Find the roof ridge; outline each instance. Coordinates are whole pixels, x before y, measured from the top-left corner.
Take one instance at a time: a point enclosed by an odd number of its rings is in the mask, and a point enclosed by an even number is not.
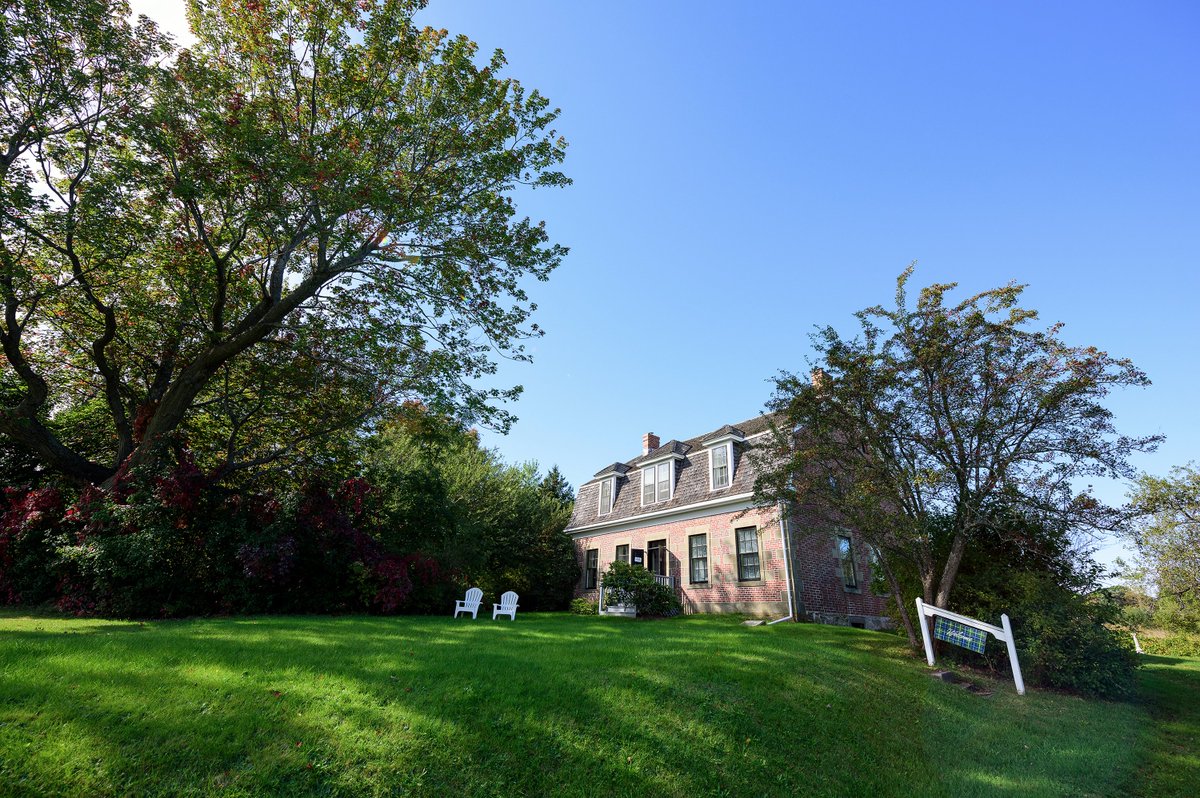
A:
[[[635,468],[640,463],[665,453],[668,448],[677,445],[673,452],[685,456],[692,450],[702,445],[703,441],[721,434],[728,429],[733,430],[745,438],[765,431],[769,426],[770,417],[776,415],[776,411],[767,411],[735,424],[725,424],[715,430],[683,440],[671,439],[650,452],[607,466],[595,474],[594,478],[620,464],[628,469]]]

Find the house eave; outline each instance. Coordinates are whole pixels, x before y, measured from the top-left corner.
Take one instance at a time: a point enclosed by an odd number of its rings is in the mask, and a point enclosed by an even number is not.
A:
[[[671,452],[646,460],[635,461],[636,465],[633,468],[645,468],[669,460],[675,460],[677,461],[686,459],[684,455],[676,452]]]
[[[635,527],[648,520],[659,521],[677,515],[684,515],[700,510],[716,509],[729,505],[745,504],[752,506],[753,492],[747,492],[693,503],[678,507],[598,522],[576,527],[569,527],[563,531],[573,537],[589,534],[597,531],[628,524]]]

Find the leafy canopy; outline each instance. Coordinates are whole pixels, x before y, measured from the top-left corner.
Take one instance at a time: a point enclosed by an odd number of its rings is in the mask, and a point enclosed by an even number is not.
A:
[[[524,609],[563,609],[580,574],[570,539],[562,534],[573,510],[573,501],[563,495],[552,474],[540,478],[536,463],[506,464],[496,451],[481,448],[477,434],[455,421],[410,402],[391,414],[366,446],[366,475],[376,488],[385,521],[384,541],[395,550],[429,554],[493,597],[511,589],[519,593]]]
[[[1130,533],[1138,553],[1138,570],[1155,592],[1160,617],[1174,627],[1200,629],[1200,473],[1194,465],[1174,468],[1169,477],[1157,477],[1147,474],[1139,476],[1131,496],[1131,507],[1139,516]]]
[[[955,284],[934,284],[922,289],[912,305],[907,290],[913,267],[898,277],[895,308],[871,307],[856,313],[860,335],[847,339],[831,326],[819,329],[811,336],[816,350],[812,380],[784,372],[777,377],[770,407],[777,412],[776,450],[756,488],[761,499],[808,504],[831,524],[847,524],[861,531],[879,555],[884,569],[907,562],[918,571],[925,600],[946,607],[965,549],[998,506],[1053,527],[1076,530],[1112,528],[1120,514],[1097,499],[1082,484],[1094,477],[1131,477],[1129,454],[1154,448],[1159,438],[1119,435],[1103,400],[1113,388],[1149,385],[1147,377],[1128,360],[1113,357],[1095,347],[1070,345],[1060,338],[1061,324],[1036,329],[1037,312],[1019,304],[1024,286],[1011,284],[952,302],[948,298]],[[951,532],[944,552],[934,546],[935,519],[950,519]]]
[[[4,4],[0,34],[0,334],[4,404],[0,408],[0,433],[34,453],[43,465],[81,481],[109,481],[123,462],[131,467],[154,459],[170,441],[186,438],[224,472],[302,456],[310,442],[356,425],[396,399],[414,398],[467,420],[506,428],[512,417],[499,406],[521,389],[479,388],[500,357],[526,360],[522,340],[540,334],[526,290],[529,280],[545,280],[565,254],[540,224],[518,216],[513,196],[519,188],[566,185],[558,169],[567,145],[550,126],[557,115],[545,98],[504,75],[500,50],[483,60],[469,38],[414,25],[417,0],[285,0],[189,2],[189,17],[198,44],[181,51],[146,18],[130,24],[126,4],[109,0],[22,0]],[[73,447],[48,421],[58,410],[97,400],[105,406],[113,441],[102,453]]]

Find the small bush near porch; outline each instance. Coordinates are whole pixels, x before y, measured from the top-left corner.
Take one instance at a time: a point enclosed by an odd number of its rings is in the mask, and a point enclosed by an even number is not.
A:
[[[1115,795],[1142,790],[1162,795],[1198,782],[1194,749],[1197,714],[1180,709],[1200,679],[1195,660],[1151,658],[1142,678],[1154,676],[1153,695],[1169,696],[1174,713],[1167,724],[1154,704],[1108,703],[1037,691],[1021,699],[1003,682],[984,698],[932,679],[896,637],[846,628],[790,624],[746,629],[729,617],[693,617],[647,622],[553,614],[521,614],[514,624],[431,617],[286,617],[137,622],[59,619],[7,612],[0,617],[0,790],[4,796],[245,795],[612,796],[911,795]]]

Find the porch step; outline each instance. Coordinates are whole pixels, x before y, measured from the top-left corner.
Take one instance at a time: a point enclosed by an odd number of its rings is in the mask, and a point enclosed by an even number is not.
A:
[[[623,617],[636,618],[636,606],[627,604],[616,604],[605,607],[603,614],[611,616]]]

